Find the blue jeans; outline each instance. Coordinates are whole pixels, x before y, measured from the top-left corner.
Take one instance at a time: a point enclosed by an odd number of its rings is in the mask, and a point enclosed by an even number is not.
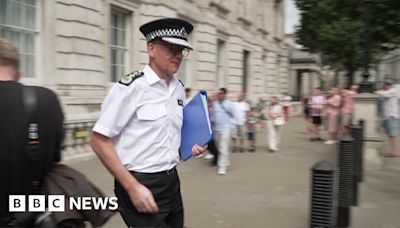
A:
[[[387,117],[389,118],[385,119],[385,127],[387,134],[391,137],[396,137],[398,134],[398,125],[399,119],[398,119],[394,117]]]

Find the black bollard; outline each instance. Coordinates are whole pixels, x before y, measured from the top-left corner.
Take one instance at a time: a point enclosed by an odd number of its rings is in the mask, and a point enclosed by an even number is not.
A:
[[[362,157],[363,136],[362,132],[363,130],[361,126],[359,125],[353,125],[351,133],[354,140],[355,160],[355,170],[357,179],[357,183],[361,181],[361,177]]]
[[[359,125],[361,128],[360,134],[361,134],[360,138],[362,139],[360,144],[360,148],[359,149],[360,153],[359,168],[358,167],[359,175],[358,173],[359,178],[358,182],[363,182],[364,178],[364,172],[363,157],[364,145],[365,129],[365,123],[364,119],[360,119],[362,120],[359,120]]]
[[[339,167],[339,183],[338,198],[337,221],[337,227],[348,227],[350,223],[350,207],[353,202],[353,181],[353,167],[352,167],[354,151],[354,141],[352,137],[348,136],[340,140],[338,161]]]
[[[334,165],[328,161],[321,161],[313,166],[312,171],[311,201],[310,224],[310,228],[328,227],[332,227],[333,223],[334,197]]]
[[[358,183],[359,183],[361,179],[360,175],[361,175],[362,152],[361,149],[363,141],[362,130],[361,126],[357,125],[353,125],[351,131],[352,136],[354,140],[353,143],[354,143],[353,148],[354,153],[353,154],[353,162],[352,166],[353,170],[353,199],[352,206],[357,206],[358,204]]]

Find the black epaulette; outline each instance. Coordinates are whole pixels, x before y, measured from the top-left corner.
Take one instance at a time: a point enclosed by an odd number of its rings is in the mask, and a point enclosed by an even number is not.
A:
[[[121,84],[128,86],[135,80],[140,77],[144,75],[144,72],[140,71],[135,71],[133,72],[132,72],[121,78],[119,82]]]
[[[185,87],[183,83],[179,78],[178,80],[185,89]]]

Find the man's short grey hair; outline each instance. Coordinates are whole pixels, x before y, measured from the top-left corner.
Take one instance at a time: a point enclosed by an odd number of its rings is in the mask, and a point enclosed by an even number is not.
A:
[[[19,56],[17,48],[8,40],[3,38],[0,38],[0,65],[14,65],[17,70],[19,66]]]

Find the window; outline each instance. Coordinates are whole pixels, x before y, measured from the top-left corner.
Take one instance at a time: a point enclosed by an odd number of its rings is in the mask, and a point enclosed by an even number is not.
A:
[[[0,36],[10,40],[18,49],[20,57],[20,69],[23,77],[35,78],[35,42],[38,32],[36,26],[36,20],[37,0],[2,0],[0,3]]]
[[[241,18],[245,18],[245,10],[246,12],[245,0],[238,0],[237,2],[238,6],[237,4],[238,8],[236,9],[238,9],[237,14],[238,12],[238,17]]]
[[[274,35],[281,38],[283,30],[282,29],[282,20],[284,15],[283,14],[283,8],[281,0],[276,0],[274,6]]]
[[[262,56],[262,67],[261,65],[262,71],[261,69],[262,76],[261,76],[263,83],[264,88],[263,89],[264,93],[266,91],[268,91],[268,79],[269,81],[268,72],[267,66],[268,67],[267,55],[267,51],[264,51],[264,54]]]
[[[217,43],[217,88],[225,87],[224,76],[224,56],[225,42],[221,40],[218,40]]]
[[[190,87],[189,78],[189,61],[188,57],[184,57],[182,60],[181,64],[177,73],[178,78],[185,86],[186,87]]]
[[[265,10],[266,12],[265,1],[263,0],[258,0],[257,9],[257,20],[258,28],[265,29]]]
[[[399,78],[398,73],[400,70],[399,65],[400,67],[400,60],[393,59],[389,64],[390,64],[390,78],[392,78],[397,83],[399,83]]]
[[[193,78],[191,72],[192,68],[192,57],[190,57],[194,54],[190,51],[187,56],[184,56],[182,60],[181,64],[178,70],[177,75],[178,79],[186,86],[184,87],[191,87],[194,85],[191,85],[194,79]],[[190,43],[194,43],[192,41],[193,34],[192,32],[188,38],[188,42]]]
[[[250,52],[248,50],[244,50],[243,53],[243,85],[242,90],[243,92],[247,92],[248,91],[249,79],[249,70]]]
[[[128,50],[127,43],[127,22],[128,14],[116,8],[111,8],[110,23],[110,68],[111,76],[110,81],[114,82],[118,81],[122,76],[126,74],[127,62],[127,54]]]

